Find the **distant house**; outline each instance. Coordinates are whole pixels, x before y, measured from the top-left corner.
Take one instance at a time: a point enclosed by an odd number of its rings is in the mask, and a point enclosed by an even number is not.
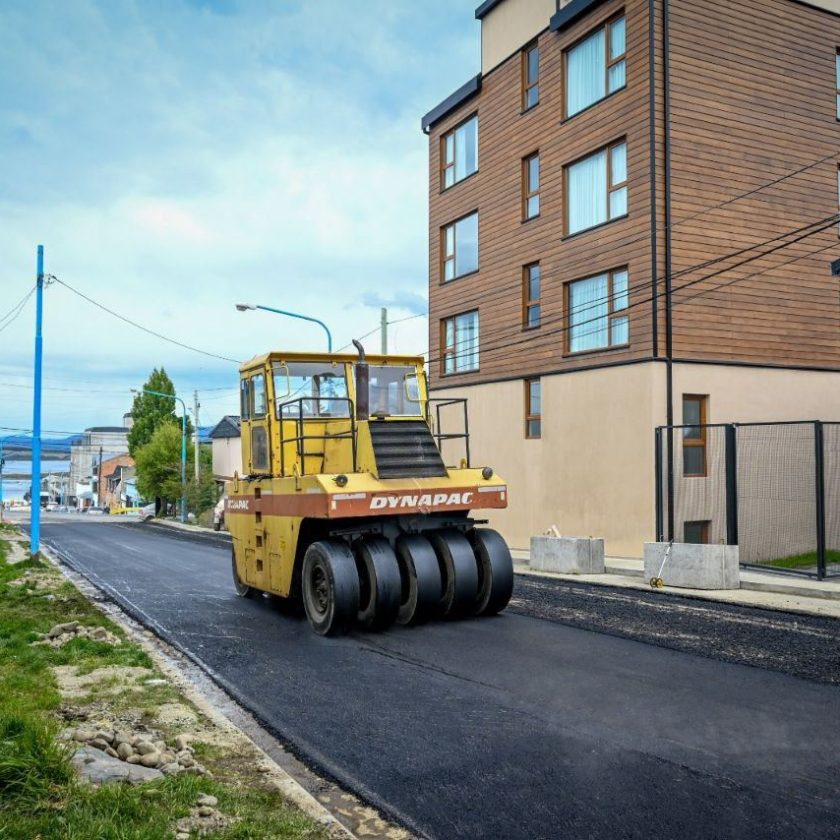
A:
[[[114,508],[124,506],[124,500],[121,496],[122,484],[125,474],[129,472],[133,475],[135,462],[127,452],[110,458],[104,459],[97,465],[95,474],[93,478],[93,491],[97,496],[99,505]]]
[[[71,444],[70,473],[69,485],[71,496],[68,503],[83,506],[84,502],[90,503],[93,497],[86,494],[94,492],[93,484],[98,480],[97,469],[99,461],[128,452],[128,427],[90,427]]]
[[[231,415],[225,415],[208,434],[212,442],[212,458],[214,478],[218,481],[230,480],[235,473],[242,474],[242,462],[240,438],[240,417]]]

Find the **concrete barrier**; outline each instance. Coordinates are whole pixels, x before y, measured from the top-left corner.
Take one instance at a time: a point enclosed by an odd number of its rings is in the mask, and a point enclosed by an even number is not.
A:
[[[739,550],[737,545],[699,544],[674,543],[663,569],[662,566],[669,543],[644,543],[644,576],[646,580],[660,576],[666,586],[700,589],[740,589],[739,564]]]
[[[533,536],[530,542],[530,557],[529,564],[533,569],[568,574],[601,574],[605,572],[604,555],[604,539],[545,536]]]

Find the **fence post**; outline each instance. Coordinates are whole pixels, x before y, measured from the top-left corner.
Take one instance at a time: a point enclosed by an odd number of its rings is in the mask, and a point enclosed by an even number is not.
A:
[[[817,578],[822,581],[826,574],[826,545],[825,522],[824,454],[823,437],[823,423],[815,420],[814,427],[815,454],[816,525],[817,547]]]
[[[655,526],[656,539],[659,543],[664,541],[663,525],[664,519],[662,505],[663,500],[662,487],[662,454],[661,449],[662,431],[661,427],[656,427],[655,432]]]
[[[737,447],[736,424],[730,424],[725,427],[725,487],[726,509],[726,541],[728,545],[738,545],[738,509],[737,486]]]

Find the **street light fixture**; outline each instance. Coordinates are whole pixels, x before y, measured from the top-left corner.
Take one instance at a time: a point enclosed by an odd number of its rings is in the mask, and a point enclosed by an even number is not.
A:
[[[187,411],[185,401],[176,395],[144,388],[142,392],[162,397],[174,399],[181,403],[183,411],[181,420],[182,430],[181,463],[181,488],[180,511],[180,520],[182,524],[186,522],[186,436],[186,427]],[[142,391],[136,389],[131,389],[132,393],[137,394]]]
[[[242,312],[252,310],[261,310],[270,312],[312,322],[318,324],[324,329],[327,338],[328,352],[332,353],[332,338],[330,330],[323,321],[313,317],[293,312],[262,305],[248,304],[239,303],[235,305],[237,310]]]

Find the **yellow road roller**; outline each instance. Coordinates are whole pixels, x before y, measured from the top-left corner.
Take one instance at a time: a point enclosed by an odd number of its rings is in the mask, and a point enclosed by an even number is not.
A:
[[[357,341],[355,354],[266,353],[243,364],[240,369],[242,476],[236,475],[227,485],[225,520],[232,536],[233,583],[240,597],[253,597],[266,593],[301,600],[313,630],[327,636],[359,627],[378,631],[394,623],[409,625],[433,619],[492,615],[506,608],[513,590],[513,564],[505,539],[469,514],[474,510],[507,507],[507,487],[488,465],[474,469],[469,462],[469,432],[465,399],[430,399],[422,357],[367,355]],[[459,424],[448,432],[440,427],[446,415],[458,414]]]

